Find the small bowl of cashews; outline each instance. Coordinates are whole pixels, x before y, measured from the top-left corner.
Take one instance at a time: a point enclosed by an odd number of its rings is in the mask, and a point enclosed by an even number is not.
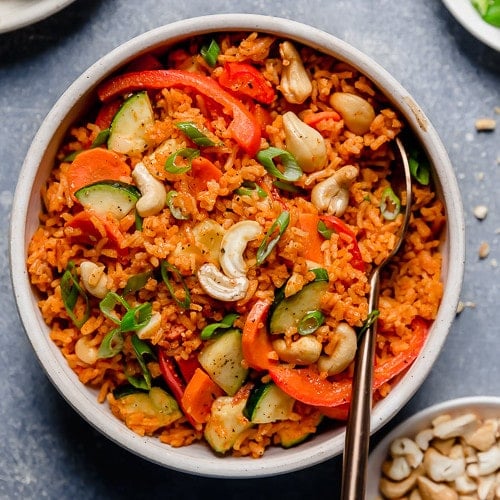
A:
[[[416,340],[412,349],[400,341],[398,349],[405,349],[413,355],[409,370],[406,358],[402,360],[394,355],[392,366],[396,371],[389,373],[389,379],[395,381],[374,407],[372,415],[372,432],[377,431],[393,417],[418,389],[428,375],[444,344],[455,317],[463,275],[465,238],[461,200],[453,169],[443,145],[431,124],[409,93],[390,75],[369,57],[332,35],[292,20],[250,14],[224,14],[187,19],[147,32],[125,43],[103,57],[87,70],[67,89],[43,121],[26,157],[13,201],[11,240],[11,272],[15,297],[25,330],[41,364],[54,385],[74,409],[105,436],[131,452],[152,462],[190,474],[225,478],[264,477],[296,471],[318,464],[341,454],[345,443],[345,418],[349,399],[339,399],[334,391],[328,391],[333,383],[326,385],[327,396],[333,399],[326,401],[323,397],[319,400],[313,391],[307,391],[307,376],[305,390],[298,391],[297,398],[307,398],[309,402],[299,402],[320,409],[328,415],[321,422],[314,422],[314,432],[306,426],[290,438],[287,445],[284,437],[277,440],[277,431],[274,431],[273,438],[276,438],[258,459],[246,454],[244,457],[226,451],[235,446],[236,440],[227,443],[221,437],[214,448],[214,434],[205,433],[213,440],[205,439],[203,435],[193,438],[193,443],[171,445],[145,432],[142,436],[128,428],[123,421],[129,415],[121,413],[121,420],[111,410],[107,398],[115,398],[114,405],[121,397],[123,402],[128,395],[136,406],[140,400],[142,409],[153,413],[156,421],[167,427],[172,422],[162,423],[164,416],[157,406],[169,398],[162,389],[168,381],[160,386],[160,382],[149,389],[149,393],[144,392],[143,385],[140,388],[143,392],[115,396],[108,387],[103,389],[104,396],[99,401],[100,387],[90,387],[80,382],[77,373],[69,366],[68,360],[61,354],[61,348],[51,338],[52,332],[40,311],[41,291],[31,282],[27,261],[33,247],[40,248],[32,244],[33,233],[39,232],[43,236],[43,231],[40,231],[40,222],[44,215],[44,203],[47,203],[47,179],[53,179],[54,165],[65,163],[66,180],[72,176],[75,183],[83,175],[73,166],[81,164],[87,155],[93,155],[95,159],[96,152],[106,153],[107,160],[117,163],[115,152],[123,148],[143,148],[136,140],[144,123],[137,120],[124,120],[126,132],[108,138],[106,144],[99,143],[99,136],[95,138],[96,142],[89,141],[89,150],[79,151],[77,156],[66,162],[68,151],[61,149],[68,142],[68,136],[75,123],[79,123],[87,117],[90,110],[104,109],[107,112],[108,104],[113,104],[113,87],[105,84],[117,76],[123,76],[124,68],[144,68],[144,64],[151,65],[151,55],[168,53],[173,48],[184,43],[188,47],[193,45],[193,40],[203,37],[209,38],[218,32],[243,34],[241,33],[269,35],[269,38],[280,38],[289,41],[282,45],[283,68],[295,69],[291,62],[300,67],[302,63],[293,50],[290,56],[285,49],[290,49],[290,41],[307,48],[309,51],[318,51],[339,63],[338,72],[343,73],[344,67],[355,68],[361,83],[366,79],[373,83],[385,107],[388,102],[405,124],[404,132],[409,134],[425,153],[429,161],[429,177],[432,179],[432,187],[435,191],[431,198],[440,201],[440,212],[446,213],[439,224],[439,236],[435,236],[436,247],[439,247],[439,259],[435,268],[439,268],[439,283],[436,285],[441,295],[432,316],[425,319],[409,331],[419,333],[414,335]],[[63,315],[64,325],[69,325],[63,335],[69,331],[73,337],[68,344],[69,361],[77,367],[77,370],[84,370],[103,359],[112,359],[113,356],[134,356],[133,363],[122,363],[136,369],[133,375],[120,371],[116,377],[121,382],[148,383],[147,374],[158,381],[163,375],[162,369],[167,369],[159,361],[153,359],[150,370],[145,360],[150,354],[141,343],[126,347],[129,349],[113,350],[120,343],[113,336],[107,344],[99,339],[99,344],[89,344],[88,339],[98,338],[94,335],[101,324],[120,324],[108,333],[127,333],[127,339],[134,338],[115,314],[118,309],[122,313],[122,306],[128,308],[124,316],[135,321],[132,331],[137,331],[137,339],[150,341],[156,350],[157,344],[153,344],[152,337],[160,330],[152,323],[160,318],[160,312],[167,311],[164,316],[170,318],[167,307],[152,314],[146,327],[150,327],[150,331],[139,331],[142,310],[136,311],[127,300],[139,301],[138,296],[155,295],[151,302],[143,302],[138,307],[151,306],[164,308],[164,305],[158,306],[160,300],[174,302],[180,307],[188,295],[182,291],[183,277],[180,272],[175,272],[175,266],[159,265],[160,260],[172,255],[180,260],[182,256],[174,253],[183,252],[190,247],[171,243],[169,240],[161,240],[158,245],[163,253],[163,248],[168,248],[163,255],[159,250],[157,255],[148,256],[154,262],[154,280],[138,266],[133,276],[136,279],[131,283],[124,279],[115,287],[110,298],[107,277],[102,288],[100,281],[104,272],[101,263],[72,268],[65,264],[54,271],[54,278],[47,285],[52,290],[53,287],[62,296],[64,291],[66,300],[64,307],[59,307],[53,318],[56,325]],[[65,200],[70,199],[71,203],[80,203],[84,208],[66,220],[58,214],[55,224],[67,223],[62,231],[76,238],[78,243],[86,246],[88,260],[98,260],[93,253],[97,227],[99,241],[103,241],[102,251],[109,270],[109,260],[117,257],[126,259],[128,248],[136,248],[133,238],[137,220],[134,220],[134,210],[144,219],[156,210],[155,201],[160,201],[160,209],[165,211],[165,220],[175,220],[179,225],[184,223],[183,205],[176,205],[176,198],[166,198],[164,184],[140,167],[141,163],[134,164],[133,181],[129,179],[110,185],[109,178],[103,178],[90,184],[88,181],[78,189],[68,181],[68,190],[74,188],[74,193],[68,191]],[[245,159],[238,167],[232,167],[231,162],[234,162],[233,153],[227,153],[227,163],[217,160],[226,170],[235,168],[235,176],[239,175],[239,170],[247,167],[246,162],[255,167],[258,150],[265,141],[261,140],[260,122],[255,122],[254,115],[257,116],[264,106],[254,105],[252,113],[245,107],[250,99],[243,97],[238,100],[229,91],[223,91],[213,78],[199,78],[197,79],[189,69],[169,73],[168,78],[183,78],[167,85],[184,88],[189,86],[201,89],[193,100],[207,115],[213,108],[223,115],[208,132],[211,136],[219,132],[218,127],[225,133],[224,139],[234,143],[234,150]],[[214,303],[225,302],[225,310],[232,310],[227,306],[245,299],[251,279],[246,276],[246,261],[243,262],[243,254],[249,241],[253,245],[247,253],[252,255],[258,253],[258,244],[253,240],[262,230],[254,219],[235,224],[229,229],[231,220],[229,214],[221,224],[229,223],[223,241],[229,240],[228,247],[220,243],[213,260],[218,264],[205,263],[199,267],[199,272],[187,275],[194,291],[196,283],[196,294],[200,295],[202,288]],[[326,213],[332,209],[333,191],[340,191],[339,203],[344,206],[348,199],[346,186],[351,184],[359,169],[346,165],[338,170],[342,173],[328,175],[316,172],[314,165],[307,165],[307,158],[317,159],[322,157],[315,148],[318,144],[326,148],[322,135],[291,112],[283,116],[283,127],[290,137],[287,137],[287,151],[277,150],[284,163],[290,156],[296,156],[312,182],[316,183],[311,196],[313,205],[319,210]],[[349,140],[354,148],[362,138],[359,134],[366,134],[367,140],[376,140],[366,132],[374,121],[371,105],[368,108],[369,113],[361,113],[368,119],[368,129],[365,120],[355,116],[351,123],[346,109],[352,109],[352,99],[346,100],[351,95],[345,92],[333,93],[329,103],[339,111],[314,109],[312,118],[335,122],[332,126],[340,126],[340,113],[344,114],[350,128],[348,132],[354,139]],[[119,213],[111,220],[116,225],[117,218],[122,237],[124,232],[130,239],[126,250],[116,244],[114,249],[104,246],[116,242],[116,232],[111,231],[108,217],[101,225],[100,219],[95,217],[96,209],[85,211],[85,203],[91,203],[85,196],[92,194],[94,200],[96,191],[88,192],[88,185],[105,184],[105,190],[100,192],[99,203],[105,206],[107,211],[110,205],[107,197],[101,194],[113,191],[113,196],[119,195]],[[194,148],[186,148],[187,141],[182,148],[168,153],[157,148],[148,158],[148,166],[152,172],[156,154],[163,155],[161,167],[157,171],[165,178],[175,176],[182,168],[179,165],[186,161],[192,162],[193,170],[199,157],[186,158]],[[259,348],[264,351],[264,368],[279,361],[279,368],[287,368],[285,364],[308,365],[304,359],[294,352],[295,358],[287,359],[291,346],[285,345],[283,352],[280,351],[281,329],[278,332],[270,354],[265,337]],[[94,325],[83,333],[71,324],[66,310],[76,317],[78,312],[74,306],[80,295],[90,298],[95,316],[99,315]],[[231,417],[236,412],[235,425],[227,425],[229,438],[236,432],[235,427],[242,436],[258,427],[240,414],[242,410],[237,406],[238,400],[226,395],[218,396],[218,401],[226,404],[225,410]],[[338,253],[351,259],[350,267],[354,267],[359,256],[355,251],[357,242],[350,233],[353,232],[344,224],[341,227],[333,216],[328,219],[333,228],[328,232],[342,235],[339,239],[339,246],[346,245]],[[258,182],[264,180],[272,196],[276,187],[268,179],[267,168],[275,167],[273,163],[274,156],[263,158],[259,172],[265,171],[251,179],[250,187],[242,184],[241,187],[247,190],[240,196],[253,197],[259,203]],[[279,93],[289,102],[293,99],[303,99],[297,95],[305,88],[307,98],[315,91],[307,78],[303,83],[292,76],[298,72],[290,72],[290,81],[279,80]],[[263,261],[273,249],[289,222],[278,217],[265,238],[262,238],[264,246]],[[338,372],[331,372],[334,355],[322,355],[323,344],[306,332],[301,338],[304,341],[314,341],[314,359],[309,361],[309,366],[324,359],[330,363],[321,373],[331,376]],[[294,201],[299,195],[293,195],[293,189],[298,189],[300,194],[305,186],[293,186],[293,182],[286,178],[280,184],[283,193],[281,198]],[[125,88],[126,103],[132,108],[142,102],[144,104],[148,98],[148,91],[135,93],[130,101],[130,91]],[[246,370],[250,366],[255,373],[261,373],[261,358],[248,361],[251,355],[234,365]],[[308,271],[308,276],[314,274],[316,277],[312,284],[317,286],[314,298],[324,291],[322,287],[329,282],[328,273],[325,276]],[[195,311],[194,306],[181,317],[191,321],[195,314],[208,316],[214,313],[208,304]],[[292,302],[282,302],[286,307],[273,309],[277,319],[276,311],[284,311],[281,317],[282,322],[294,317]],[[189,339],[198,350],[199,346],[194,343],[201,337],[203,317],[189,333]],[[177,330],[169,322],[165,329],[177,339],[178,329],[185,336],[188,327],[178,323]],[[171,412],[180,421],[184,431],[189,423],[174,401],[175,412]],[[279,376],[293,376],[302,372],[275,370],[272,375],[279,381]],[[379,389],[387,388],[387,374],[378,373]],[[266,324],[265,314],[247,321],[250,324]],[[289,422],[296,418],[289,408],[290,397],[284,399]],[[349,393],[348,371],[340,392]],[[213,323],[219,329],[233,325],[226,325],[222,313],[220,316],[222,323]],[[345,364],[339,370],[347,370],[354,357],[354,351]],[[265,100],[271,84],[261,87],[262,97]],[[236,186],[224,186],[230,196],[236,193]],[[195,232],[202,226],[193,226],[193,241],[202,237]],[[56,250],[49,256],[55,261],[54,266],[60,263]],[[349,327],[353,345],[357,347],[354,329]],[[376,205],[377,217],[382,217],[382,203]],[[303,153],[305,137],[308,138],[305,159],[299,155]],[[214,233],[209,226],[203,230],[211,239]],[[177,296],[168,289],[168,285],[176,284]],[[275,47],[272,55],[279,63],[279,52]],[[168,191],[181,200],[183,192]],[[318,224],[314,224],[312,233],[318,238]],[[272,415],[275,420],[265,421],[262,425],[274,424],[278,417]],[[57,178],[49,194],[54,195],[54,190],[59,184]],[[257,288],[258,280],[252,279],[253,294]],[[66,276],[64,285],[52,285]],[[197,134],[188,137],[199,140],[199,130],[194,127]],[[105,93],[111,93],[103,106],[99,99],[106,99]],[[139,109],[146,112],[151,111],[148,104]],[[236,209],[227,208],[225,214],[236,213]],[[172,53],[173,60],[178,61],[179,52]],[[305,230],[293,228],[297,233],[308,234]],[[387,152],[386,164],[394,160]],[[161,396],[153,401],[153,390]],[[196,416],[201,420],[207,416],[201,412]],[[129,186],[126,192],[122,190],[124,181]],[[355,100],[354,105],[358,111],[360,99]],[[365,109],[369,103],[366,99],[361,99]],[[386,121],[382,113],[379,111],[378,119]],[[267,148],[266,151],[274,154],[276,148]],[[303,311],[301,318],[305,318],[310,309]],[[127,217],[121,218],[122,209],[127,212]],[[255,332],[252,338],[255,343],[259,332]],[[205,189],[213,179],[205,180]],[[298,111],[298,104],[288,105]],[[128,133],[132,122],[134,133]],[[120,262],[114,267],[114,271],[122,266]],[[317,384],[325,386],[324,380],[319,380]],[[203,262],[211,260],[203,254]],[[342,331],[334,331],[340,339]],[[159,99],[160,92],[155,92],[155,99]],[[368,199],[359,197],[359,204]],[[245,317],[249,316],[245,308],[238,311],[244,311]],[[235,88],[246,87],[239,82]],[[312,317],[313,327],[318,316]],[[210,194],[209,190],[202,190],[204,195]],[[115,110],[113,121],[120,112]],[[161,185],[157,194],[154,186]],[[162,286],[161,291],[150,287]],[[220,143],[211,144],[214,150]],[[391,114],[386,122],[392,123]],[[267,290],[258,292],[270,295]],[[175,238],[177,233],[171,232],[172,238]],[[132,113],[120,116],[136,116]],[[364,274],[361,279],[368,283]],[[297,138],[298,147],[292,139]],[[143,70],[146,74],[154,70]],[[116,130],[121,131],[115,121]],[[87,214],[93,210],[92,218]],[[272,218],[267,215],[266,223]],[[296,285],[305,286],[303,281]],[[82,286],[88,292],[82,293]],[[183,405],[184,398],[178,398]],[[216,423],[210,429],[217,429]],[[388,203],[390,206],[396,206],[393,202]],[[294,281],[287,282],[293,287]],[[278,83],[274,82],[274,87],[278,88]],[[363,271],[356,270],[358,276]],[[170,164],[167,159],[174,158]],[[241,323],[245,325],[242,314]],[[374,168],[381,166],[377,162]],[[224,69],[219,65],[219,72]],[[130,410],[129,406],[121,409]],[[173,422],[171,428],[178,424]],[[203,199],[208,203],[210,198]],[[477,410],[483,407],[478,404]],[[302,75],[306,70],[302,67]],[[174,131],[178,137],[180,132]],[[328,87],[328,82],[322,82]],[[113,149],[109,146],[111,140]],[[323,238],[330,238],[331,234]],[[236,349],[232,349],[231,356]],[[233,424],[233,420],[226,419]],[[154,87],[154,82],[149,82]],[[246,375],[240,377],[243,380]]]
[[[367,490],[367,498],[380,500],[402,498],[413,500],[489,499],[500,498],[500,397],[488,396],[469,396],[442,402],[422,410],[397,426],[380,442],[372,452],[369,459]]]

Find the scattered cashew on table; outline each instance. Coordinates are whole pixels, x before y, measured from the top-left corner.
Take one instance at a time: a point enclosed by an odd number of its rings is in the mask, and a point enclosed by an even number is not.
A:
[[[420,431],[413,439],[402,437],[395,439],[390,445],[388,456],[382,466],[382,476],[379,483],[381,499],[435,500],[492,500],[500,498],[500,418],[483,418],[471,412],[453,417],[445,413],[435,418],[430,426]]]

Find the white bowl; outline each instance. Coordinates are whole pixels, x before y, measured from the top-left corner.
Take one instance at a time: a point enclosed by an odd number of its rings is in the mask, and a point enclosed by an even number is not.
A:
[[[448,414],[454,418],[469,412],[475,413],[482,420],[489,418],[500,418],[500,397],[488,396],[471,396],[450,400],[436,404],[421,411],[404,421],[383,438],[370,455],[368,463],[368,473],[366,489],[366,498],[378,498],[378,486],[381,475],[381,467],[387,456],[388,451],[391,444],[394,440],[400,437],[408,437],[412,440],[418,432],[426,428],[430,428],[432,420],[441,415]]]
[[[37,307],[37,298],[30,285],[25,261],[27,245],[38,224],[40,205],[40,190],[52,167],[54,157],[66,131],[93,99],[96,85],[112,73],[139,54],[196,35],[220,31],[260,31],[286,37],[321,50],[356,67],[372,80],[404,117],[425,149],[433,165],[437,188],[446,206],[448,220],[442,251],[444,258],[443,267],[444,295],[440,309],[422,353],[388,397],[376,405],[372,417],[372,432],[389,421],[421,385],[439,354],[455,316],[462,281],[464,258],[464,234],[462,206],[456,180],[447,154],[435,130],[418,105],[404,88],[378,64],[357,50],[332,35],[290,20],[257,15],[239,14],[224,14],[188,19],[155,29],[120,46],[94,64],[73,83],[49,112],[32,143],[21,171],[13,203],[10,248],[14,292],[21,318],[32,345],[49,378],[68,402],[91,424],[106,436],[132,452],[151,461],[176,470],[213,477],[257,477],[270,476],[305,468],[327,460],[341,453],[344,445],[344,429],[340,428],[319,434],[310,441],[289,450],[270,448],[261,459],[228,457],[218,460],[206,446],[200,444],[174,449],[161,443],[157,438],[142,438],[126,428],[123,423],[114,417],[106,406],[97,403],[95,393],[81,384],[49,337],[47,328]]]

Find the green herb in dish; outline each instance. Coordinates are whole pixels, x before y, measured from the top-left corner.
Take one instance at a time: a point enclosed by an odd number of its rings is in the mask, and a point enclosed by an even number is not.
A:
[[[474,7],[478,12],[484,21],[496,27],[500,27],[500,0],[471,0],[471,2]]]

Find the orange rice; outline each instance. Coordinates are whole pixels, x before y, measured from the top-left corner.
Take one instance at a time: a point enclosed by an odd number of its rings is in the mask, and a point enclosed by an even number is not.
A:
[[[86,122],[75,125],[69,132],[42,194],[44,207],[39,226],[31,241],[27,262],[30,278],[40,295],[39,306],[54,341],[82,383],[98,390],[98,401],[109,404],[114,414],[140,435],[157,435],[161,441],[173,446],[184,446],[203,439],[203,425],[195,429],[184,416],[165,426],[154,417],[123,406],[112,391],[127,383],[127,377],[141,372],[131,344],[131,333],[124,334],[124,348],[111,358],[94,358],[105,336],[115,325],[99,311],[99,299],[90,296],[90,316],[81,328],[75,326],[68,315],[61,295],[61,278],[70,261],[77,267],[83,260],[104,264],[108,289],[121,294],[130,276],[158,269],[164,259],[178,270],[191,294],[189,309],[181,310],[158,275],[154,273],[140,290],[126,298],[134,305],[149,301],[153,311],[161,314],[161,325],[146,341],[155,349],[162,349],[175,360],[196,357],[204,344],[199,334],[206,325],[220,320],[229,310],[240,314],[234,326],[243,329],[246,317],[256,300],[273,300],[276,290],[285,284],[288,296],[298,291],[313,278],[305,255],[310,236],[298,227],[299,213],[319,214],[310,197],[312,188],[345,165],[355,165],[360,172],[349,188],[349,204],[340,218],[354,232],[364,265],[363,271],[353,264],[353,243],[340,232],[320,244],[330,285],[320,304],[327,321],[314,333],[328,354],[335,348],[335,328],[341,321],[359,330],[368,316],[369,271],[391,249],[402,215],[390,222],[382,217],[379,206],[382,191],[389,185],[388,175],[394,163],[393,140],[403,129],[403,122],[370,80],[347,64],[295,43],[312,83],[312,94],[301,104],[291,104],[284,98],[280,85],[284,64],[279,52],[280,40],[263,34],[214,34],[221,50],[214,69],[203,60],[199,50],[211,40],[198,38],[155,55],[162,67],[196,71],[217,80],[225,62],[251,63],[265,78],[277,95],[271,104],[261,104],[235,93],[260,121],[262,128],[260,150],[270,146],[287,149],[282,115],[290,109],[306,120],[307,113],[334,112],[328,97],[335,91],[359,95],[369,102],[376,112],[368,132],[358,136],[347,128],[342,117],[331,113],[313,125],[324,137],[328,158],[326,167],[317,172],[300,176],[297,194],[281,191],[273,185],[274,178],[254,156],[246,153],[231,135],[225,112],[207,96],[185,87],[166,88],[149,92],[156,120],[146,131],[147,148],[142,154],[121,155],[131,168],[142,161],[151,174],[178,193],[174,203],[188,219],[176,220],[167,206],[159,213],[143,219],[142,229],[136,229],[134,212],[118,222],[123,239],[119,253],[105,237],[91,245],[83,243],[68,223],[83,207],[71,198],[66,176],[70,163],[67,155],[89,147],[102,129],[95,122],[96,112],[90,112]],[[445,222],[444,207],[431,187],[414,182],[412,216],[404,247],[382,274],[375,363],[384,363],[409,349],[414,333],[414,319],[430,324],[435,317],[442,297],[440,239]],[[223,303],[209,296],[199,284],[196,272],[206,259],[206,250],[196,242],[191,228],[209,218],[227,229],[242,220],[258,221],[265,233],[285,208],[290,212],[290,223],[268,258],[258,267],[254,257],[263,237],[248,243],[245,252],[249,284],[247,295],[237,302]],[[205,188],[194,197],[190,174],[175,174],[165,171],[164,164],[172,150],[163,146],[169,141],[178,147],[194,146],[174,124],[184,121],[193,122],[217,143],[200,151],[222,171],[221,179],[208,181]],[[299,428],[313,434],[318,431],[322,410],[298,401],[289,420],[255,425],[241,435],[231,451],[236,456],[260,457],[268,446],[280,444],[280,429]],[[269,196],[235,194],[244,182],[258,182]],[[374,396],[377,400],[389,394],[393,380],[379,386]],[[157,360],[147,364],[154,382],[162,378]],[[80,338],[85,348],[93,358],[81,359],[74,350]],[[331,380],[351,380],[352,364]],[[246,386],[268,375],[251,371]],[[173,280],[177,296],[183,298],[182,282]],[[143,58],[122,71],[141,67]]]

